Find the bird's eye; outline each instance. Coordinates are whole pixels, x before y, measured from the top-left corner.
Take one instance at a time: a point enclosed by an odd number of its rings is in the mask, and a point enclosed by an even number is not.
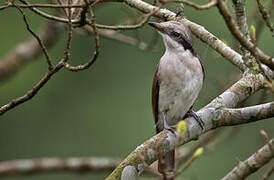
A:
[[[175,37],[179,37],[181,35],[177,32],[173,31],[172,30],[171,35]]]

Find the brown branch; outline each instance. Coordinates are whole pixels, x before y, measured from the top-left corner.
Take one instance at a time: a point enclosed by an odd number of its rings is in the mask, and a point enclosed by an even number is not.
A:
[[[84,70],[88,68],[93,64],[94,64],[97,59],[98,56],[100,51],[99,36],[97,29],[97,27],[95,25],[95,19],[94,14],[90,6],[89,9],[91,16],[91,25],[94,35],[95,46],[95,50],[92,58],[86,63],[82,65],[74,66],[73,66],[66,62],[65,64],[65,68],[73,72],[78,72],[76,71]]]
[[[127,44],[137,47],[143,50],[144,48],[145,50],[148,45],[144,42],[140,42],[140,41],[136,39],[118,32],[119,31],[104,29],[98,29],[98,33],[100,36],[101,37],[107,38],[113,40],[114,40]],[[91,27],[86,25],[82,28],[88,33],[94,35],[94,31],[93,30]]]
[[[53,65],[50,58],[47,50],[44,44],[38,35],[31,29],[26,17],[26,16],[22,10],[18,7],[15,5],[21,14],[22,14],[23,18],[25,24],[27,29],[30,33],[37,41],[38,42],[40,47],[41,47],[42,51],[44,54],[46,61],[48,65],[48,69],[51,70],[53,69]]]
[[[29,100],[36,95],[41,88],[46,84],[51,77],[63,67],[63,64],[61,63],[59,63],[51,70],[47,72],[41,80],[30,90],[25,94],[22,96],[12,100],[11,102],[7,103],[7,104],[0,107],[0,115],[2,115],[13,108]]]
[[[73,9],[69,8],[68,9],[68,22],[67,26],[68,28],[68,32],[66,46],[64,54],[63,61],[64,63],[68,63],[67,62],[70,58],[71,40],[72,42],[72,18],[71,20],[72,16],[72,12],[71,10]],[[71,1],[73,0],[68,0],[68,4],[71,5]]]
[[[138,23],[133,25],[121,25],[111,26],[96,24],[96,27],[102,29],[120,30],[127,30],[136,29],[141,27],[146,24],[151,16],[162,7],[157,7],[159,8],[156,8],[150,12],[148,14],[144,15],[143,19]]]
[[[29,7],[30,10],[39,15],[47,19],[60,22],[64,23],[68,23],[70,21],[66,18],[58,17],[57,16],[51,15],[40,10],[34,7]],[[89,1],[92,2],[89,6],[90,7],[92,7],[96,5],[97,3],[101,1],[102,2],[119,2],[122,0],[98,0],[94,1]],[[73,19],[71,20],[72,24],[76,24],[76,26],[80,24],[81,23],[81,19],[76,19],[78,20]],[[23,4],[27,5],[31,5],[30,4],[27,0],[20,0]]]
[[[52,15],[51,15],[40,10],[34,7],[30,7],[29,9],[35,13],[47,19],[51,20],[65,23],[69,23],[69,20],[65,18],[59,17]],[[82,22],[81,21],[80,18],[79,20],[72,20],[70,21],[74,24],[78,24]],[[19,0],[26,5],[30,5],[30,3],[26,0]]]
[[[274,29],[271,23],[270,19],[270,15],[266,9],[263,5],[261,1],[262,0],[256,0],[258,5],[259,12],[261,13],[262,17],[265,22],[267,26],[270,30],[272,33],[273,38],[274,36]]]
[[[25,94],[22,96],[12,100],[12,101],[7,104],[0,107],[0,115],[2,115],[11,109],[25,102],[35,96],[38,92],[48,81],[52,76],[53,75],[61,69],[64,65],[62,61],[61,61],[55,66],[52,65],[52,66],[40,81],[30,90]],[[18,9],[24,19],[24,21],[26,24],[26,26],[28,26],[25,15],[24,14],[20,8],[18,6],[17,10]],[[35,36],[36,40],[42,44],[39,45],[43,44],[41,40],[38,36]],[[45,48],[45,46],[43,46],[42,49]],[[49,58],[49,56],[45,56],[48,58]],[[34,35],[33,33],[30,34]],[[51,61],[50,58],[49,60]],[[30,32],[32,32],[31,30]]]
[[[82,8],[86,7],[86,4],[70,4],[72,5],[66,4],[29,4],[31,3],[27,4],[16,4],[9,2],[7,2],[6,5],[0,6],[0,10],[2,10],[6,8],[12,7],[16,7],[16,6],[20,8],[35,8],[33,7],[38,8]],[[90,5],[94,2],[92,1],[90,1],[89,4]]]
[[[232,16],[230,13],[226,4],[226,1],[222,0],[218,0],[218,2],[217,6],[226,23],[226,24],[228,27],[233,36],[240,42],[240,44],[250,51],[253,56],[257,58],[263,63],[273,70],[274,70],[274,58],[270,57],[257,47],[242,34]]]
[[[257,152],[251,156],[245,161],[243,162],[239,162],[237,166],[223,178],[221,179],[224,180],[240,179],[244,179],[248,176],[253,173],[266,164],[274,157],[274,139],[271,139],[268,143],[258,150],[258,152]]]

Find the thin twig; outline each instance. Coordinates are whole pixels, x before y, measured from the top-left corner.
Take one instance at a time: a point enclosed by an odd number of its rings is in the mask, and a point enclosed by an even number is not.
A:
[[[90,67],[96,61],[100,51],[99,36],[97,29],[97,27],[95,25],[95,19],[94,14],[90,6],[89,9],[91,16],[91,24],[90,22],[92,29],[93,27],[94,37],[95,45],[95,49],[93,57],[86,63],[82,65],[74,66],[70,65],[69,63],[65,63],[65,68],[73,72],[78,72],[76,71],[84,70]]]
[[[270,19],[270,15],[266,9],[263,5],[261,1],[262,0],[256,0],[258,5],[259,12],[261,13],[262,17],[265,22],[267,26],[270,30],[272,33],[273,38],[274,36],[274,28],[272,24],[271,23]]]
[[[51,70],[47,72],[41,80],[30,90],[25,94],[22,96],[15,99],[14,99],[5,105],[4,104],[1,108],[0,106],[0,115],[2,115],[13,108],[29,100],[36,95],[41,88],[49,81],[51,77],[63,67],[63,64],[61,63],[59,63]]]
[[[67,39],[66,46],[64,54],[63,62],[66,63],[68,60],[69,62],[70,56],[71,43],[72,39],[72,21],[71,19],[72,15],[71,8],[68,8],[68,25],[67,23],[68,29],[68,37]],[[68,4],[71,5],[71,1],[73,0],[68,0]]]
[[[223,178],[221,179],[223,180],[240,179],[244,179],[248,176],[253,173],[266,164],[274,157],[274,150],[273,152],[274,146],[274,139],[271,139],[268,143],[261,148],[255,153],[246,160],[243,162],[239,162],[238,165]]]
[[[98,29],[98,33],[100,36],[101,37],[107,38],[113,40],[114,40],[127,44],[137,47],[143,50],[147,50],[145,49],[150,46],[149,45],[144,42],[140,42],[140,41],[136,39],[118,32],[119,31],[104,29]],[[91,26],[89,26],[85,25],[83,28],[86,32],[91,34],[94,35],[94,32]]]
[[[162,2],[169,3],[175,2],[176,3],[184,3],[182,4],[187,5],[194,8],[198,10],[205,10],[210,8],[216,6],[217,2],[217,0],[212,0],[208,3],[203,5],[199,5],[191,1],[185,0],[162,0]]]
[[[96,24],[96,27],[102,29],[120,30],[125,30],[136,29],[141,27],[146,24],[149,19],[154,13],[160,9],[160,7],[158,8],[156,8],[152,11],[144,16],[144,17],[139,23],[132,25],[120,25],[112,26],[104,25]]]
[[[255,7],[253,12],[252,14],[252,18],[255,19],[256,19],[256,43],[258,44],[259,41],[262,33],[262,31],[264,28],[264,22],[262,18],[259,18],[258,14],[258,10],[257,7]],[[274,9],[274,4],[273,0],[272,1],[272,2],[269,6],[267,10],[269,11],[270,18],[271,16],[272,18],[273,13],[274,15],[273,7]]]
[[[9,2],[7,2],[6,5],[1,6],[0,9],[0,10],[10,7],[17,7],[15,6],[22,8],[81,8],[86,7],[86,4],[70,4],[72,5],[66,4],[16,4]],[[90,1],[89,4],[90,5],[94,2],[92,1]]]
[[[70,22],[69,21],[68,19],[59,17],[52,15],[46,13],[36,8],[32,7],[28,8],[33,11],[35,13],[41,16],[46,18],[47,19],[56,21],[66,23]],[[80,22],[80,20],[72,20],[70,21],[74,24],[79,24]],[[27,5],[29,5],[29,2],[25,0],[19,0],[23,3]]]
[[[20,8],[16,6],[20,13],[22,14],[23,18],[25,24],[27,29],[35,39],[36,39],[40,46],[45,56],[49,71],[52,70],[54,66],[53,65],[51,61],[51,59],[44,44],[38,35],[33,31],[32,30],[30,27],[25,14],[24,13]]]

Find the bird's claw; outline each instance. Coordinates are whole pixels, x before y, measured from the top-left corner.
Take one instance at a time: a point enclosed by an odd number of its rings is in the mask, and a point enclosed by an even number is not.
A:
[[[198,116],[196,112],[194,112],[191,108],[187,113],[186,115],[189,116],[193,117],[201,128],[203,130],[205,125],[201,118]]]

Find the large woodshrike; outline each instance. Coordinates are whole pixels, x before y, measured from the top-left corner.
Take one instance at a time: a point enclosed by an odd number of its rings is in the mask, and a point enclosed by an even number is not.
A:
[[[162,36],[166,50],[158,63],[154,78],[152,90],[152,99],[153,111],[157,134],[164,129],[168,129],[172,131],[172,126],[176,125],[179,121],[184,119],[187,116],[193,116],[201,128],[203,128],[203,121],[192,111],[192,107],[202,87],[204,76],[204,71],[199,57],[194,49],[190,30],[183,24],[176,21],[170,21],[161,23],[151,22],[147,23],[155,28]],[[160,157],[158,168],[160,173],[172,172],[174,169],[174,150],[167,153],[164,157]]]

